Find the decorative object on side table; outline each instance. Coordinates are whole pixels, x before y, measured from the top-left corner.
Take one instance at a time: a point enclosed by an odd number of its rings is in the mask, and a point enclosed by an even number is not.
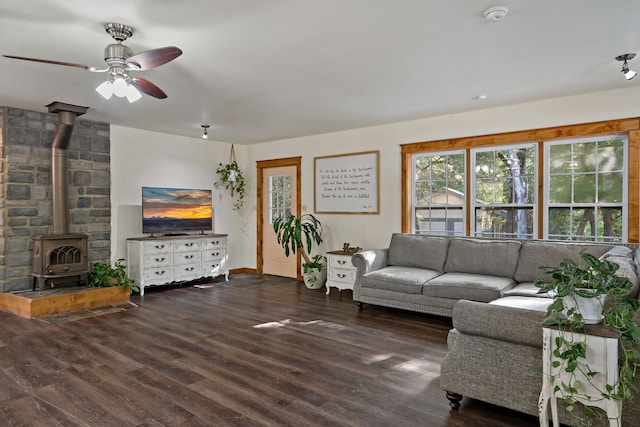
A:
[[[231,191],[231,197],[234,197],[234,192],[236,193],[238,198],[234,204],[234,210],[238,210],[243,206],[245,191],[245,181],[236,159],[235,154],[234,145],[232,144],[229,162],[225,164],[220,163],[216,171],[218,175],[218,181],[214,185],[215,188],[223,188]]]
[[[609,401],[618,402],[632,400],[636,371],[640,366],[640,330],[633,316],[640,306],[639,299],[627,297],[633,285],[629,279],[616,274],[619,268],[618,264],[607,259],[599,259],[583,250],[579,263],[566,258],[556,267],[540,267],[551,279],[550,283],[542,276],[535,281],[540,293],[547,293],[554,298],[547,311],[545,324],[555,326],[551,351],[553,356],[550,368],[555,375],[548,372],[545,381],[551,381],[552,395],[563,399],[567,405],[566,410],[572,414],[576,403],[584,403],[586,416],[599,416],[588,406],[610,407]],[[619,342],[620,353],[617,358],[617,380],[612,383],[601,381],[603,360],[596,360],[591,365],[588,360],[593,360],[593,354],[588,353],[595,347],[591,335],[584,332],[585,324],[598,324],[603,320],[605,326]],[[580,304],[582,298],[601,309],[599,314],[586,316]],[[541,413],[546,410],[546,403],[541,395]],[[599,300],[605,303],[592,303]],[[555,403],[552,399],[552,411]]]
[[[319,246],[322,242],[322,236],[323,230],[321,222],[311,214],[304,214],[299,218],[294,215],[282,216],[275,219],[273,223],[273,227],[276,234],[278,243],[284,248],[286,257],[299,251],[304,259],[303,268],[303,277],[306,286],[311,289],[318,289],[324,286],[326,279],[326,268],[322,268],[326,263],[326,257],[320,255],[316,255],[312,258],[308,257],[312,250],[314,244]]]
[[[129,294],[134,291],[138,292],[139,288],[135,285],[135,281],[126,274],[126,267],[124,263],[124,259],[118,259],[113,266],[104,261],[100,261],[93,264],[88,275],[88,287],[109,287],[122,286]]]

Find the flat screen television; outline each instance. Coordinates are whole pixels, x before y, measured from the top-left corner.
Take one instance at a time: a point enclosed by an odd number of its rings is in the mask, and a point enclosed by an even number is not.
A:
[[[155,234],[176,235],[198,231],[202,233],[213,230],[212,190],[187,189],[158,187],[142,187],[142,223],[143,233]]]

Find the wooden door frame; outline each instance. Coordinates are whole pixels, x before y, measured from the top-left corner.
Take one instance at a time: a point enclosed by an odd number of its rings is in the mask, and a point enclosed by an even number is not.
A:
[[[258,161],[256,162],[257,202],[257,255],[257,274],[263,274],[263,242],[262,238],[263,234],[263,192],[263,175],[264,169],[287,166],[296,166],[296,194],[292,196],[295,198],[294,202],[299,215],[301,211],[301,157],[290,157],[281,159]],[[296,254],[297,274],[298,280],[302,280],[301,269],[301,258],[299,250]]]

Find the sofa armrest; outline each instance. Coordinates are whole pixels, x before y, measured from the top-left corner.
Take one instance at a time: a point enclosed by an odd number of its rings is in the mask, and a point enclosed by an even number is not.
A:
[[[381,249],[362,251],[355,253],[352,257],[352,263],[357,269],[356,283],[365,274],[382,268],[387,266],[388,252],[388,248]]]
[[[460,300],[454,306],[452,316],[454,328],[460,333],[470,335],[482,336],[499,340],[542,348],[542,328],[546,312],[465,300]]]

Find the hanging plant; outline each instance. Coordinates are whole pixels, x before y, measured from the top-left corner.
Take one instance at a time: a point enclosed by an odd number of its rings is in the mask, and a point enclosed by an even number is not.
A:
[[[244,178],[235,158],[235,153],[233,144],[232,144],[229,162],[226,164],[220,163],[216,171],[218,177],[218,181],[214,185],[215,188],[223,188],[231,191],[231,197],[234,197],[234,192],[237,196],[237,199],[234,204],[234,210],[238,210],[243,206],[245,191],[245,183]]]

